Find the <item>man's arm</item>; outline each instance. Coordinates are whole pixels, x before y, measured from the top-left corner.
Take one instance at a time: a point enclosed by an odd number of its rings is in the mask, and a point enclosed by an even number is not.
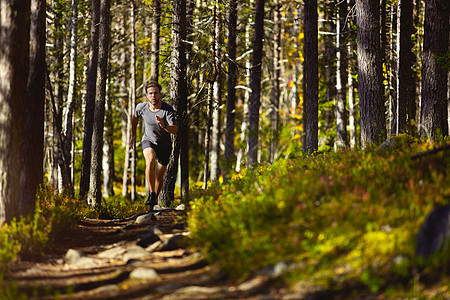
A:
[[[178,128],[177,125],[173,124],[172,125],[166,124],[164,120],[162,119],[157,115],[156,114],[156,118],[159,125],[161,127],[168,132],[174,135],[177,135]]]
[[[177,135],[178,128],[177,125],[173,124],[174,125],[166,125],[166,127],[164,129],[168,132],[174,135]]]
[[[131,149],[135,148],[134,147],[136,136],[136,130],[139,119],[133,114],[132,119],[132,126],[131,130],[130,145]]]

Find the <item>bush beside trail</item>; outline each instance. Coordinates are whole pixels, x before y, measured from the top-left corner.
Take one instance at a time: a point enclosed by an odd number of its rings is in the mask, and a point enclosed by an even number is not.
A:
[[[217,262],[232,278],[245,279],[266,267],[287,261],[292,267],[281,277],[294,288],[303,285],[320,286],[320,290],[344,290],[375,293],[383,293],[387,297],[401,298],[413,295],[424,295],[427,284],[437,285],[434,290],[437,297],[448,296],[450,251],[440,251],[425,261],[414,254],[417,232],[428,213],[436,206],[450,203],[450,156],[448,151],[438,151],[417,158],[417,154],[426,152],[432,146],[398,138],[393,145],[384,150],[376,148],[359,151],[348,151],[320,154],[279,161],[271,165],[264,165],[252,171],[248,170],[223,186],[217,185],[204,192],[200,190],[198,199],[192,201],[188,221],[196,245],[211,262]]]

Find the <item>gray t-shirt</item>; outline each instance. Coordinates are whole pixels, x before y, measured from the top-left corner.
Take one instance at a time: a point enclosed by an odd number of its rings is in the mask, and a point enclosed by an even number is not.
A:
[[[165,102],[162,102],[161,108],[157,112],[152,112],[149,108],[149,102],[142,102],[136,105],[135,116],[143,119],[145,127],[145,131],[141,141],[147,140],[156,145],[161,146],[165,148],[171,148],[171,138],[170,134],[166,130],[159,126],[155,116],[157,115],[166,123],[164,124],[172,125],[176,124],[175,112],[172,106]]]

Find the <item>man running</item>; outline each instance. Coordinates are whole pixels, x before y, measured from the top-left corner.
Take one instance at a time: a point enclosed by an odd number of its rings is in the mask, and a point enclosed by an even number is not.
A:
[[[145,204],[149,206],[149,212],[153,211],[153,208],[157,203],[158,196],[161,191],[163,183],[164,175],[172,150],[171,134],[176,135],[178,129],[176,123],[176,119],[175,112],[172,106],[165,102],[161,101],[161,85],[154,81],[148,81],[144,89],[148,102],[142,102],[138,104],[132,117],[132,124],[130,144],[132,150],[134,146],[136,137],[136,129],[139,119],[137,118],[142,118],[145,126],[145,131],[142,140],[142,149],[146,164],[145,175],[150,191]]]

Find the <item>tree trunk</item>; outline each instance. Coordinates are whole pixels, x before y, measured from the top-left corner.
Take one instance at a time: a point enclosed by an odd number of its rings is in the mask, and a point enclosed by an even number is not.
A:
[[[113,183],[114,177],[114,146],[113,142],[114,128],[113,120],[112,101],[108,85],[107,86],[106,98],[105,107],[105,120],[104,133],[103,156],[103,160],[102,164],[103,172],[103,197],[109,197],[114,195]]]
[[[123,197],[127,196],[128,192],[128,171],[130,167],[131,151],[129,142],[131,137],[131,127],[132,115],[134,112],[134,108],[129,101],[128,105],[127,118],[127,122],[126,139],[128,139],[128,143],[126,143],[125,148],[124,166],[122,182],[122,195]]]
[[[356,110],[357,112],[355,101],[356,100],[355,93],[355,81],[353,77],[354,73],[352,68],[355,64],[355,58],[353,53],[353,49],[355,49],[355,40],[354,35],[351,30],[349,33],[350,36],[348,40],[349,41],[348,46],[348,84],[347,82],[348,87],[349,115],[349,131],[350,145],[351,149],[355,149],[357,146],[357,142],[359,139],[357,136],[357,131]],[[354,0],[349,0],[348,7],[353,7],[354,3]]]
[[[324,30],[326,34],[324,38],[325,40],[324,44],[325,49],[323,54],[325,67],[325,71],[326,89],[324,101],[327,105],[321,109],[325,120],[325,132],[331,131],[335,120],[335,113],[332,108],[336,100],[336,69],[335,65],[336,55],[336,48],[334,38],[336,31],[334,20],[335,18],[335,5],[334,1],[327,1],[325,5],[325,22],[323,22]],[[334,145],[331,137],[325,136],[326,140],[324,141],[330,146]]]
[[[165,174],[164,181],[160,197],[161,203],[165,206],[169,206],[173,203],[175,186],[178,169],[178,164],[181,144],[187,136],[181,138],[180,135],[187,134],[187,129],[183,127],[186,121],[187,113],[186,74],[186,59],[185,46],[184,42],[186,38],[186,0],[173,0],[172,33],[171,71],[170,92],[170,97],[172,104],[177,112],[178,122],[178,130],[179,134],[173,138],[173,148],[169,163]],[[181,151],[188,151],[188,149],[181,149]]]
[[[213,96],[213,84],[212,82],[207,85],[209,85],[208,89],[207,110],[207,117],[205,137],[204,150],[205,157],[204,166],[204,168],[203,189],[207,189],[208,185],[208,181],[210,172],[209,164],[210,165],[210,151],[211,129],[212,122]]]
[[[68,184],[67,188],[73,195],[73,167],[72,162],[73,152],[72,154],[73,147],[72,143],[73,139],[73,116],[75,105],[76,78],[77,58],[77,47],[78,43],[77,40],[78,4],[78,0],[72,0],[71,9],[71,29],[70,46],[69,69],[69,81],[67,101],[64,112],[63,128],[64,132],[64,139],[63,150],[65,171],[67,174]]]
[[[27,89],[29,53],[30,26],[29,22],[30,12],[30,2],[26,0],[11,0],[1,2],[0,35],[0,43],[2,47],[2,56],[0,62],[0,68],[2,76],[0,83],[0,112],[2,116],[0,122],[0,223],[8,222],[19,215],[20,171],[22,166],[23,140],[25,98]]]
[[[127,88],[128,82],[128,78],[129,72],[122,72],[120,78],[119,82],[120,106],[122,109],[121,118],[122,146],[125,147],[129,144],[129,132],[130,128],[126,126],[128,126],[128,117],[129,105],[128,101],[129,97],[128,95],[129,93]],[[120,27],[119,31],[121,36],[125,36],[128,31],[127,24],[128,11],[123,9],[121,16],[120,23]],[[126,66],[128,62],[128,56],[127,47],[120,47],[119,53],[120,52],[119,64],[126,70]]]
[[[88,203],[100,207],[101,205],[102,187],[101,175],[103,155],[103,135],[104,125],[105,107],[106,87],[107,69],[108,63],[110,12],[110,0],[100,0],[100,16],[99,31],[100,35],[99,42],[99,47],[97,81],[94,118],[92,144],[91,167],[90,185],[88,199]]]
[[[280,104],[280,80],[281,50],[281,22],[280,17],[281,5],[279,0],[274,0],[273,7],[273,20],[274,24],[273,43],[273,60],[271,100],[271,110],[270,114],[272,130],[271,131],[271,141],[269,151],[269,162],[275,162],[278,145],[279,110]]]
[[[303,88],[304,100],[303,104],[304,112],[303,122],[304,132],[304,136],[303,151],[308,154],[311,154],[318,150],[318,25],[317,0],[305,0],[304,9],[304,75]]]
[[[43,181],[44,140],[44,114],[45,92],[45,73],[46,69],[45,60],[45,39],[46,25],[45,21],[46,11],[46,2],[43,0],[33,0],[31,6],[30,48],[29,61],[29,74],[27,86],[27,93],[25,99],[24,127],[23,152],[23,159],[20,186],[20,196],[19,211],[21,215],[32,213],[35,207],[36,195],[39,186]]]
[[[85,198],[89,190],[90,179],[92,142],[94,116],[96,89],[98,59],[98,53],[99,29],[98,24],[100,20],[100,0],[92,0],[91,3],[92,6],[91,11],[91,25],[90,56],[87,79],[86,96],[85,116],[82,160],[80,184],[80,193],[79,191],[80,198]]]
[[[366,0],[356,0],[357,27],[357,34],[358,72],[360,107],[361,138],[363,148],[372,143],[381,143],[386,137],[386,132],[385,111],[383,95],[382,70],[382,63],[380,51],[380,24],[379,15],[380,11],[379,2]]]
[[[249,119],[250,92],[251,78],[251,60],[246,58],[245,61],[245,90],[243,100],[243,114],[240,132],[240,141],[241,146],[239,149],[236,161],[236,166],[235,171],[240,173],[241,167],[245,165],[245,160],[244,156],[248,151],[248,140],[247,131]],[[249,48],[250,50],[251,42],[250,33],[252,29],[251,27],[252,19],[250,19],[246,26],[245,31],[245,49],[247,52]],[[250,5],[251,7],[254,1],[250,1]],[[250,55],[245,55],[248,57]]]
[[[221,24],[219,8],[219,1],[216,1],[213,12],[214,24],[214,31],[212,40],[213,66],[213,104],[212,127],[211,152],[211,182],[214,183],[219,180],[220,172],[219,159],[220,155],[221,117],[221,67],[220,63],[221,59],[221,53],[220,49],[221,41]]]
[[[392,9],[391,16],[391,25],[390,30],[391,43],[389,55],[390,69],[389,77],[387,81],[389,82],[388,86],[390,102],[389,100],[389,116],[390,124],[387,129],[390,129],[390,134],[395,135],[397,134],[397,124],[398,118],[397,114],[398,100],[397,86],[398,68],[398,56],[395,54],[397,50],[397,11],[397,3],[394,3],[391,8]],[[385,78],[382,79],[385,80]]]
[[[411,107],[410,103],[414,101],[414,91],[415,85],[412,71],[413,63],[413,55],[412,50],[413,44],[411,38],[413,31],[413,5],[412,0],[399,0],[398,5],[397,14],[398,18],[397,23],[397,49],[398,61],[397,68],[398,72],[397,81],[397,106],[396,110],[397,120],[396,134],[405,133],[412,133],[410,125],[415,116],[411,116],[408,108]]]
[[[346,21],[347,17],[347,1],[339,1],[337,28],[337,58],[336,67],[337,71],[336,84],[337,95],[336,104],[336,148],[343,148],[348,144],[347,133],[347,121],[346,100],[347,94],[346,92],[347,88],[346,84],[347,80],[347,68],[348,64],[347,57]]]
[[[55,5],[55,11],[54,26],[55,30],[54,35],[54,49],[55,61],[52,65],[54,66],[55,82],[53,113],[53,141],[52,148],[53,154],[53,166],[51,182],[54,189],[60,189],[68,184],[68,178],[65,166],[63,148],[62,127],[62,112],[64,93],[64,43],[63,22],[64,24],[63,15],[63,4],[59,0]]]
[[[447,72],[443,64],[438,62],[438,58],[442,59],[448,50],[449,38],[449,5],[447,0],[430,0],[425,2],[425,15],[423,53],[422,78],[421,111],[421,118],[420,133],[421,137],[427,137],[431,139],[448,135],[448,124],[447,117],[448,112],[447,93]]]
[[[160,36],[160,25],[161,9],[160,0],[153,0],[153,19],[152,23],[151,42],[151,72],[150,79],[158,82],[159,76],[159,58],[160,44],[159,40]]]
[[[253,168],[258,162],[259,125],[259,112],[261,104],[261,88],[262,66],[263,47],[264,27],[264,0],[256,0],[255,21],[255,27],[253,45],[253,52],[251,72],[251,90],[249,122],[249,130],[248,147],[247,164],[249,168]]]
[[[133,112],[136,106],[136,43],[136,28],[135,30],[136,22],[136,4],[135,0],[131,0],[132,5],[130,19],[131,17],[131,44],[130,67],[130,73],[129,104],[132,109],[131,111]],[[130,175],[131,193],[130,198],[133,203],[136,199],[136,169],[137,151],[135,145],[131,151],[131,163]]]
[[[235,160],[235,150],[234,143],[235,133],[234,135],[235,127],[235,112],[236,92],[235,88],[237,80],[236,51],[236,42],[237,20],[237,0],[231,0],[229,4],[228,37],[228,41],[227,45],[228,49],[228,66],[227,89],[226,114],[226,132],[225,153],[224,153],[226,164],[225,168],[224,183],[226,183],[228,178],[227,174],[229,173]]]

